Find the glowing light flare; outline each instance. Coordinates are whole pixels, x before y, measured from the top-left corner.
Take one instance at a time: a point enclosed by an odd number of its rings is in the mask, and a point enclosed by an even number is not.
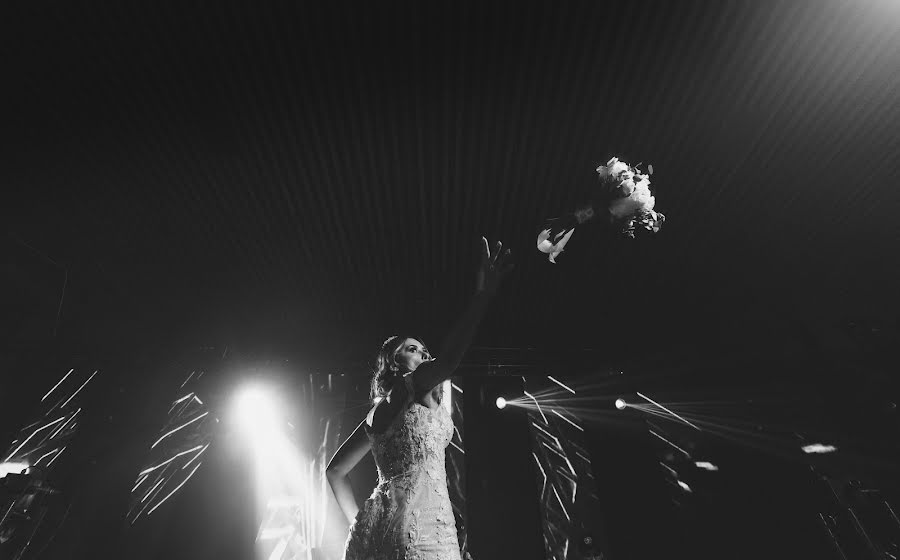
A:
[[[499,409],[503,409],[507,406],[507,402],[505,398],[503,397],[498,397],[495,402],[497,408]]]
[[[624,410],[626,408],[627,404],[625,400],[623,399],[620,398],[616,399],[615,404],[616,409],[620,410]]]
[[[18,474],[22,471],[30,467],[29,463],[21,462],[4,462],[0,464],[0,479],[11,473],[14,474]]]
[[[246,433],[253,436],[254,440],[259,440],[259,436],[273,434],[280,431],[282,417],[279,404],[272,391],[260,386],[248,386],[239,391],[234,401],[233,413],[239,427]]]
[[[836,447],[832,445],[827,445],[819,443],[815,443],[801,447],[804,453],[811,454],[818,454],[831,453],[837,451]]]
[[[450,380],[446,380],[442,385],[442,400],[441,404],[447,412],[452,414],[452,391],[453,391]]]
[[[265,528],[261,530],[257,538],[260,541],[278,539],[290,536],[294,534],[295,530],[294,526],[282,526],[284,527],[270,528]],[[275,557],[280,559],[280,556]]]

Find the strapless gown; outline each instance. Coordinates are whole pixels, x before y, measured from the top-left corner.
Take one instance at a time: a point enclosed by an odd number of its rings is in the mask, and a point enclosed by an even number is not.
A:
[[[344,560],[461,560],[454,516],[449,496],[445,463],[445,451],[453,436],[453,423],[449,412],[442,406],[432,410],[415,402],[409,397],[404,407],[384,433],[368,433],[380,481],[355,518],[345,545]],[[412,395],[411,377],[403,378],[408,390],[407,394]]]

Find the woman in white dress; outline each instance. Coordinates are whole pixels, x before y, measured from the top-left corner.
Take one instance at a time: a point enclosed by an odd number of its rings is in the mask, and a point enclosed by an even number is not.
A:
[[[365,418],[338,450],[328,465],[327,476],[338,503],[351,525],[343,560],[459,560],[460,553],[444,461],[445,450],[453,436],[453,424],[448,411],[441,405],[442,385],[454,373],[467,349],[484,314],[503,277],[513,267],[507,263],[510,250],[502,251],[502,243],[498,241],[492,256],[487,240],[482,237],[484,246],[473,300],[448,336],[438,357],[432,358],[424,344],[415,338],[394,335],[384,342],[379,352],[372,384],[373,406]],[[348,473],[370,450],[375,459],[380,481],[361,509],[357,504],[347,477]]]

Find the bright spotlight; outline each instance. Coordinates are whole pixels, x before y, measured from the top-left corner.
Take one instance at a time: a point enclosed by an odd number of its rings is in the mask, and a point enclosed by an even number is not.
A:
[[[25,469],[29,468],[29,464],[21,462],[5,462],[0,464],[0,478],[4,477],[8,474],[19,474]]]
[[[506,399],[502,397],[498,397],[496,400],[496,405],[498,409],[504,409],[507,404],[507,403]]]
[[[255,435],[262,433],[269,433],[280,428],[278,404],[271,392],[261,387],[252,386],[244,388],[237,394],[234,405],[234,413],[237,424],[243,431]]]
[[[623,410],[626,408],[627,404],[623,399],[620,398],[615,400],[615,407],[619,410]]]

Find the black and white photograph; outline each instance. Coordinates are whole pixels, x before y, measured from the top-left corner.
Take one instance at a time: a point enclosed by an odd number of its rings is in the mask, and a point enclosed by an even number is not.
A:
[[[0,264],[0,560],[899,560],[900,550],[900,0],[389,0],[206,0],[94,2],[9,2],[0,11]]]

